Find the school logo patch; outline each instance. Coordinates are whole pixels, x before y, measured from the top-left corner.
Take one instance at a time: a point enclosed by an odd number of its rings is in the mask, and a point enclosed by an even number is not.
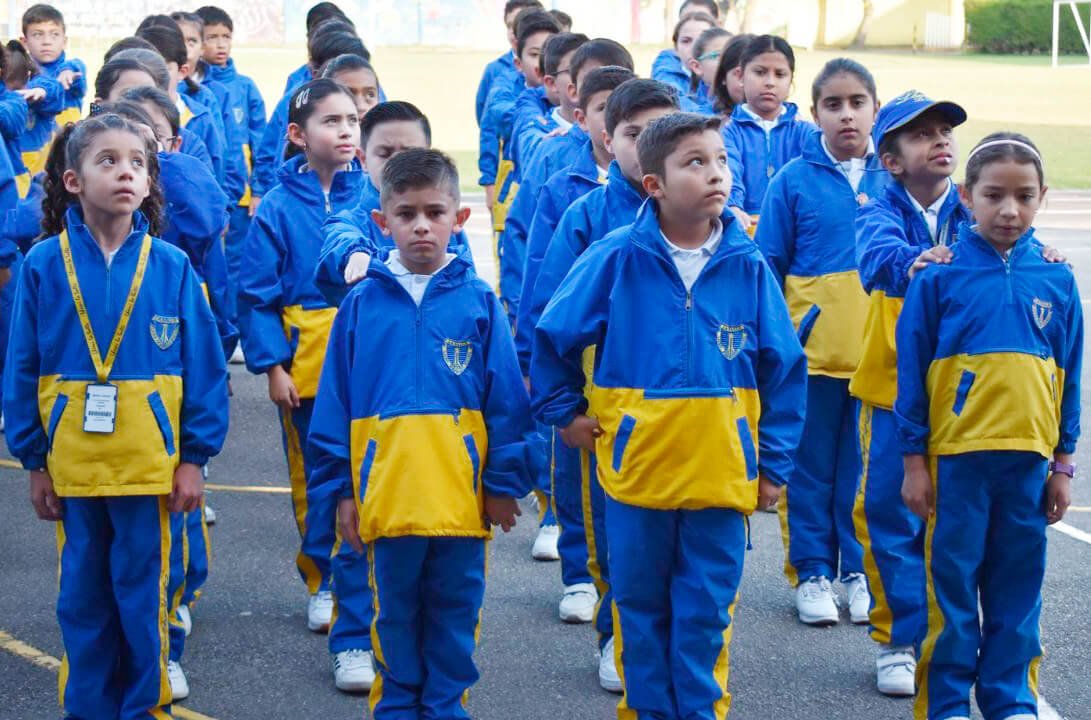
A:
[[[1040,329],[1044,329],[1052,319],[1053,307],[1051,302],[1043,301],[1038,298],[1034,298],[1032,302],[1032,309],[1034,318],[1037,325]]]
[[[734,360],[744,348],[747,338],[745,326],[741,325],[727,325],[721,324],[717,331],[716,338],[717,346],[722,355],[728,360]]]
[[[176,317],[169,317],[154,315],[149,327],[152,339],[158,348],[165,351],[171,347],[176,341],[179,335],[180,329],[179,319]]]
[[[473,347],[471,342],[467,341],[456,341],[449,339],[445,339],[441,348],[443,359],[448,368],[456,375],[462,375],[468,367],[472,358],[473,352]]]
[[[235,107],[233,110],[233,115],[235,120],[237,124],[243,124],[245,118],[245,114],[243,108],[239,107]]]

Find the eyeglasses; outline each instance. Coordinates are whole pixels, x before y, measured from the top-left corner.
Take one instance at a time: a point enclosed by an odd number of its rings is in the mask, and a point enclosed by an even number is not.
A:
[[[711,51],[700,56],[696,59],[700,62],[709,61],[718,59],[721,55],[723,51]]]

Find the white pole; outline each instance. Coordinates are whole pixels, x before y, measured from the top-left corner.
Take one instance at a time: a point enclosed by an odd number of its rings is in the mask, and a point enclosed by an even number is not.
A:
[[[1059,63],[1058,55],[1059,53],[1059,30],[1060,8],[1060,0],[1054,0],[1053,4],[1052,33],[1052,65],[1055,69]]]

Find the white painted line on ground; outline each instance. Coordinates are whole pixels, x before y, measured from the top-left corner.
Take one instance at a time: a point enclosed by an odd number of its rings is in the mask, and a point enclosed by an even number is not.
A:
[[[1065,720],[1049,703],[1044,697],[1039,696],[1038,710],[1039,712],[1039,720]]]
[[[1050,526],[1053,529],[1075,539],[1091,545],[1091,533],[1086,532],[1068,524],[1062,521],[1060,521]]]

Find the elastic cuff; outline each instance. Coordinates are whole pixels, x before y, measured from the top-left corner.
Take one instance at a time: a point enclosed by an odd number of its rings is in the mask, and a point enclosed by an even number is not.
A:
[[[24,469],[30,471],[36,471],[41,470],[47,467],[46,456],[44,455],[33,455],[24,457],[21,461]]]
[[[180,458],[181,463],[188,463],[196,465],[200,467],[206,466],[209,460],[209,455],[193,451],[182,451]]]
[[[1065,441],[1060,442],[1054,451],[1055,454],[1074,454],[1076,450],[1076,441]]]
[[[354,496],[353,487],[351,483],[345,483],[340,489],[337,495],[339,500],[352,499]]]
[[[784,487],[787,483],[786,478],[782,478],[778,473],[770,472],[768,468],[759,463],[759,476],[765,478],[778,487]]]

